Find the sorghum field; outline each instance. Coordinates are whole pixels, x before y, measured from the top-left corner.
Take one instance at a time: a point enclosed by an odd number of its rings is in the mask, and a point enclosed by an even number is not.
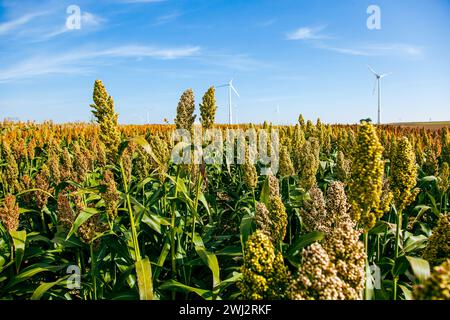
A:
[[[331,125],[299,119],[295,126],[251,125],[234,125],[234,129],[256,128],[279,132],[279,169],[276,175],[261,175],[262,165],[252,163],[247,153],[244,164],[176,164],[171,161],[172,133],[176,128],[193,130],[196,106],[192,90],[184,92],[178,105],[175,125],[119,125],[113,101],[100,81],[96,81],[91,108],[97,123],[43,124],[8,122],[0,123],[0,299],[94,299],[338,299],[450,299],[449,213],[450,177],[450,131],[444,126],[435,130],[394,126],[376,126],[363,122],[359,125]],[[214,88],[210,88],[202,98],[199,118],[204,128],[227,130],[229,126],[214,124],[215,107]]]

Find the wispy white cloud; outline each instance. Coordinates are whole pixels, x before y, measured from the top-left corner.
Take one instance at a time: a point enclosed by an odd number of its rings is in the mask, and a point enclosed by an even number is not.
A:
[[[423,55],[423,49],[417,46],[401,43],[365,43],[345,45],[346,46],[333,44],[331,40],[335,39],[322,33],[326,26],[320,26],[318,27],[303,27],[288,33],[287,32],[286,39],[291,40],[301,40],[305,41],[314,48],[332,51],[340,54],[356,56],[390,56],[413,57],[419,57]]]
[[[174,59],[194,56],[200,53],[200,46],[192,46],[177,48],[160,48],[144,46],[123,46],[101,51],[96,55],[107,57],[139,57],[143,58],[146,57],[164,59]]]
[[[268,64],[260,61],[253,58],[247,54],[233,54],[213,53],[209,53],[198,58],[200,62],[208,65],[212,65],[234,70],[245,71],[250,71],[257,70],[268,67]]]
[[[393,54],[405,56],[416,57],[422,56],[424,52],[423,48],[416,46],[408,44],[400,43],[386,43],[384,44],[370,44],[365,47],[368,52],[374,52],[379,54],[377,55],[388,55]]]
[[[16,19],[0,23],[0,35],[9,33],[10,32],[24,25],[25,25],[34,19],[40,16],[47,14],[47,12],[37,12],[33,13],[30,13],[22,16]]]
[[[321,31],[325,29],[327,27],[325,26],[321,26],[317,27],[302,27],[295,30],[287,33],[286,35],[286,39],[289,40],[316,40],[329,38],[325,35],[321,34]]]
[[[335,52],[342,54],[348,55],[359,56],[364,56],[373,55],[373,53],[369,54],[369,52],[360,50],[360,49],[331,46],[323,43],[317,43],[313,46],[316,48]]]
[[[399,56],[406,57],[417,58],[423,55],[423,49],[420,47],[412,45],[400,43],[370,44],[359,45],[346,47],[334,46],[322,43],[316,43],[314,46],[317,48],[336,52],[341,54],[357,56]]]
[[[175,20],[183,14],[177,11],[175,12],[174,12],[157,17],[156,22],[155,21],[154,25],[162,25],[170,22]]]
[[[200,51],[200,47],[196,46],[179,47],[171,48],[163,48],[148,46],[134,45],[122,46],[99,50],[89,50],[50,56],[39,56],[33,57],[6,69],[0,70],[0,83],[16,81],[17,80],[30,78],[38,76],[56,74],[85,74],[91,71],[95,66],[98,58],[145,58],[168,59],[176,59],[189,57],[197,55]]]
[[[99,16],[86,11],[83,11],[81,15],[81,24],[83,28],[83,25],[92,26],[97,26],[102,24],[107,20]]]
[[[268,27],[276,23],[277,21],[277,19],[275,18],[271,18],[273,19],[269,19],[265,21],[261,22],[256,25],[259,27]]]

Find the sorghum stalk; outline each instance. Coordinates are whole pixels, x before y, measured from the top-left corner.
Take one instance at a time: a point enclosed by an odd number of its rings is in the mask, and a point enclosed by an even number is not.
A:
[[[201,176],[197,179],[196,188],[196,193],[194,205],[194,214],[192,218],[192,247],[194,247],[195,226],[196,222],[196,218],[198,207],[199,196],[201,187],[202,176]]]
[[[141,258],[139,246],[137,233],[135,223],[134,216],[131,204],[131,201],[129,193],[127,179],[124,168],[123,163],[121,158],[120,160],[120,166],[122,177],[126,199],[128,212],[129,214],[131,228],[132,234],[132,239],[134,247],[135,253],[135,261],[137,262],[141,260]]]
[[[176,205],[175,201],[171,201],[171,205],[171,254],[172,274],[175,279],[177,274],[176,265],[175,241],[175,235],[176,229],[175,231],[176,215]],[[177,169],[177,174],[175,182],[174,199],[176,199],[178,195],[178,182],[180,174],[180,166],[178,166]],[[175,300],[175,293],[173,290],[172,295],[172,299]]]
[[[364,299],[367,300],[368,300],[370,293],[369,294],[369,289],[368,282],[370,273],[369,258],[368,254],[369,250],[368,245],[368,237],[369,239],[368,231],[365,231],[363,235],[365,252],[366,252],[365,265],[365,274]]]
[[[95,268],[96,264],[95,263],[95,259],[93,247],[93,240],[90,244],[91,265],[91,269],[93,285],[94,296],[94,300],[97,300],[97,290],[95,272]]]
[[[395,248],[394,257],[396,261],[399,255],[399,249],[401,229],[402,219],[402,211],[400,208],[396,214],[396,220],[397,218],[396,225],[396,233]],[[394,300],[398,299],[397,298],[397,290],[398,276],[394,276],[393,283],[393,290]]]

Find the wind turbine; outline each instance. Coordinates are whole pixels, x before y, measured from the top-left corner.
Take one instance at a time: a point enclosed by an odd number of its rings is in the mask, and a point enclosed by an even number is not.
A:
[[[373,73],[375,77],[375,81],[373,90],[373,94],[374,94],[377,87],[378,87],[378,113],[377,124],[380,125],[381,123],[381,99],[380,84],[380,80],[385,77],[391,74],[392,73],[382,74],[378,74],[377,71],[376,73],[372,67],[368,66],[369,70]]]
[[[153,107],[149,107],[151,108],[145,108],[146,112],[146,124],[150,124],[150,114],[152,110],[153,112]]]
[[[229,124],[231,124],[233,123],[232,118],[232,89],[236,95],[240,98],[240,96],[237,91],[234,87],[232,83],[233,79],[232,79],[226,84],[225,84],[217,86],[217,88],[224,87],[228,87],[229,95]]]

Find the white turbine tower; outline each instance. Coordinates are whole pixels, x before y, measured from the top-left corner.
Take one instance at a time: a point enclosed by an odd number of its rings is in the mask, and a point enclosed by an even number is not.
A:
[[[146,124],[150,124],[150,119],[151,111],[153,111],[153,107],[149,107],[151,108],[145,108],[146,114]]]
[[[380,125],[381,123],[381,97],[380,80],[385,77],[391,74],[392,73],[382,74],[378,74],[378,73],[374,71],[374,69],[369,66],[368,65],[369,70],[373,73],[375,77],[375,81],[373,91],[373,95],[375,92],[376,88],[378,88],[378,111],[377,116],[378,116],[377,120],[377,124]]]
[[[233,123],[232,118],[232,89],[236,95],[240,98],[240,96],[237,91],[234,87],[232,83],[233,79],[232,79],[226,84],[225,84],[217,86],[217,88],[224,87],[228,87],[229,95],[229,124],[231,124]]]
[[[280,107],[278,104],[276,107],[276,120],[278,125],[280,125]]]

